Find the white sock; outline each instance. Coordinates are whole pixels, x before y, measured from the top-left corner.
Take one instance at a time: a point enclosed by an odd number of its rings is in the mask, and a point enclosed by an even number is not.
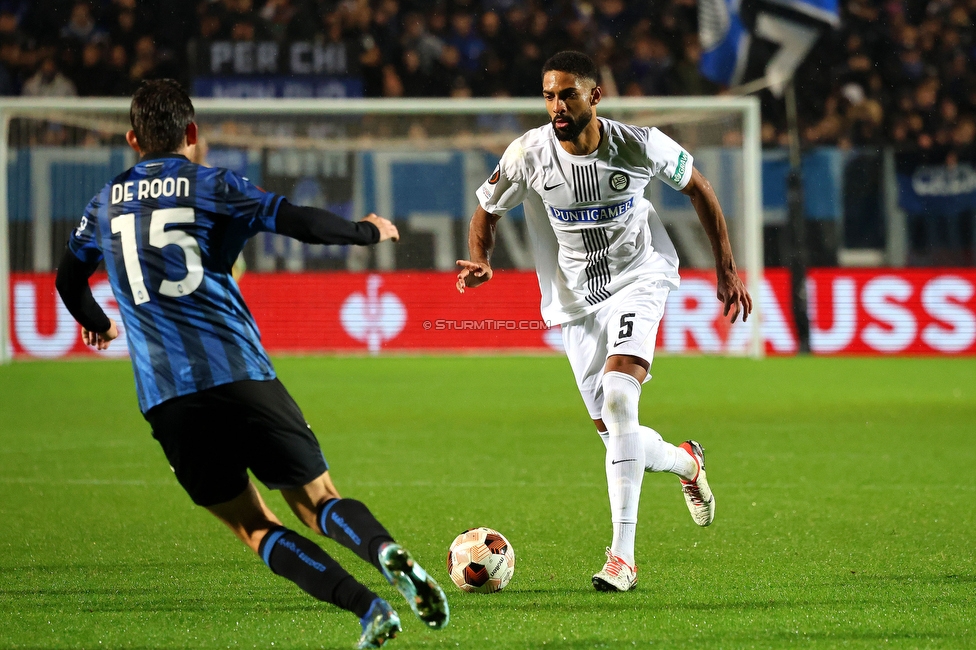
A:
[[[635,566],[634,554],[636,531],[636,524],[624,523],[615,523],[613,526],[613,538],[611,546],[611,551],[631,567]],[[625,549],[630,549],[630,555],[625,554]]]
[[[614,535],[611,547],[612,553],[630,565],[634,566],[634,541],[641,486],[645,464],[645,454],[639,431],[638,408],[641,386],[637,379],[625,373],[612,371],[604,374],[603,379],[604,404],[601,415],[608,432],[607,454],[605,463]]]
[[[659,433],[648,427],[640,426],[641,439],[645,450],[645,470],[649,472],[671,472],[687,480],[693,479],[698,470],[697,463],[685,450],[665,441]]]
[[[646,472],[671,472],[687,480],[693,478],[698,469],[696,463],[687,452],[663,440],[662,436],[652,428],[641,425],[639,429],[640,441],[645,453],[645,462],[644,466]],[[608,444],[610,435],[608,431],[597,431],[606,446]]]

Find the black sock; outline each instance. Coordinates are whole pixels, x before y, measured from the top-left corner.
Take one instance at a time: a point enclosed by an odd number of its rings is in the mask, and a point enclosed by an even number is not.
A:
[[[359,583],[337,562],[315,543],[284,527],[279,527],[269,531],[259,544],[259,554],[273,572],[290,580],[316,599],[334,604],[355,614],[362,619],[377,595]]]
[[[361,558],[382,570],[379,563],[378,554],[379,548],[383,543],[394,541],[389,533],[375,518],[363,503],[353,499],[332,499],[324,504],[318,514],[318,522],[324,534],[353,551]]]

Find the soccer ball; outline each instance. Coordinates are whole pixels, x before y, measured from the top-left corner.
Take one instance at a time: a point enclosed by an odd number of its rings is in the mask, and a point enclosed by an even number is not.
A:
[[[493,593],[501,590],[509,583],[514,572],[515,562],[514,551],[509,541],[500,533],[485,526],[468,530],[457,536],[450,547],[447,559],[447,569],[454,583],[462,590],[471,593]]]

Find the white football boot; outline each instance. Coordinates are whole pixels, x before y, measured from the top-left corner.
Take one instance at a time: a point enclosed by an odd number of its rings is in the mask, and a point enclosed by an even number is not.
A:
[[[380,547],[378,555],[382,573],[393,586],[399,591],[418,618],[431,628],[437,630],[444,628],[449,622],[449,608],[445,593],[433,578],[415,561],[410,552],[395,542],[387,542]]]
[[[697,525],[704,527],[712,523],[715,513],[715,499],[707,482],[704,461],[704,452],[702,446],[697,441],[689,440],[678,446],[693,457],[698,467],[698,471],[695,477],[689,481],[682,479],[680,481],[687,505],[693,519]]]
[[[631,567],[618,557],[614,555],[608,546],[606,552],[607,560],[602,570],[593,576],[592,583],[596,590],[607,592],[612,591],[625,592],[635,588],[637,581],[637,566]]]

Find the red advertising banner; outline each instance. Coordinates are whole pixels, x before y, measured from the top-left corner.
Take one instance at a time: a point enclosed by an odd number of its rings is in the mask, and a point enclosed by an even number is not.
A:
[[[849,270],[816,269],[809,273],[807,286],[809,310],[811,317],[811,349],[818,354],[975,354],[976,348],[976,269]]]
[[[539,289],[534,272],[499,271],[490,283],[461,295],[454,288],[455,274],[441,272],[248,274],[241,281],[242,292],[262,332],[264,345],[272,352],[468,351],[472,350],[559,351],[562,347],[560,331],[539,319]],[[817,269],[810,271],[807,287],[811,318],[811,347],[816,354],[976,354],[976,269],[867,270]],[[53,274],[13,274],[11,281],[12,346],[17,357],[57,358],[72,355],[126,356],[124,341],[117,342],[107,353],[96,353],[81,345],[78,327],[55,294]],[[750,336],[749,324],[730,325],[715,297],[715,279],[710,272],[683,270],[681,288],[671,293],[659,333],[658,350],[668,353],[740,353],[746,350]],[[765,274],[759,299],[763,306],[762,335],[769,354],[794,354],[797,345],[791,310],[788,272],[772,268]],[[121,321],[107,279],[101,274],[92,278],[93,294],[111,318]]]

